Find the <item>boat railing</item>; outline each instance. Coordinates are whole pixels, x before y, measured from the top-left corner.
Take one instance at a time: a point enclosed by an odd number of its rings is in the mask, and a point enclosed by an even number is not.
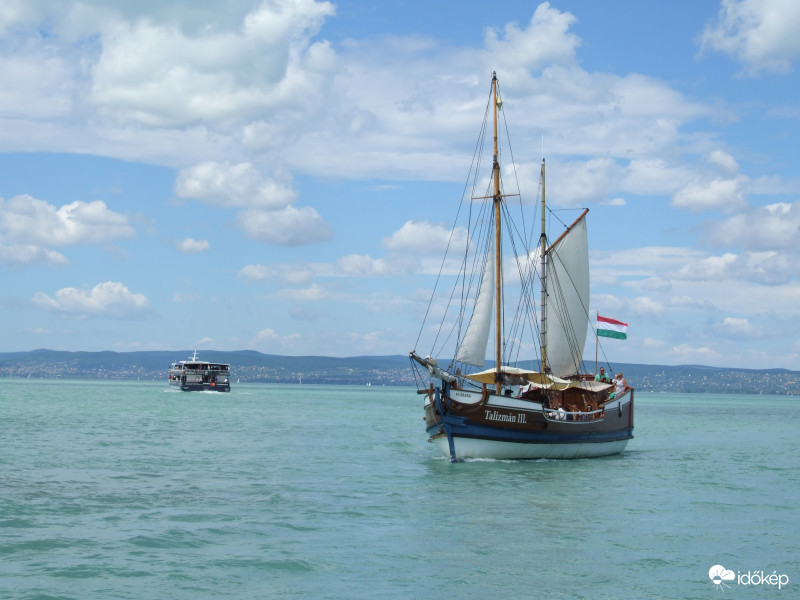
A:
[[[586,422],[602,419],[604,417],[605,409],[600,409],[593,411],[567,411],[555,409],[546,409],[543,411],[546,419],[551,421]]]
[[[634,388],[628,387],[622,393],[611,398],[606,402],[609,403],[617,401],[621,401],[625,397],[630,395],[632,398]]]

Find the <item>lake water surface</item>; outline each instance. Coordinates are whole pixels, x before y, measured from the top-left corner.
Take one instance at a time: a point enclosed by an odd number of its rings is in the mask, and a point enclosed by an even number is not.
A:
[[[800,442],[800,398],[767,396],[637,394],[634,438],[623,455],[585,460],[518,462],[477,461],[452,464],[426,442],[421,397],[408,388],[239,384],[229,394],[177,392],[158,382],[5,380],[0,391],[0,599],[141,599],[256,598],[327,599],[403,598],[441,599],[800,598]],[[715,587],[708,570],[719,564],[736,577]],[[787,577],[779,586],[768,582],[771,575]]]

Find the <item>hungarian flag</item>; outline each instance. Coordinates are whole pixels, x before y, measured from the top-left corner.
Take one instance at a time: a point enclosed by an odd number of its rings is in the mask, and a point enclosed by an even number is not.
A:
[[[618,339],[627,339],[627,332],[628,324],[611,318],[603,317],[598,314],[597,317],[597,336],[608,337]]]

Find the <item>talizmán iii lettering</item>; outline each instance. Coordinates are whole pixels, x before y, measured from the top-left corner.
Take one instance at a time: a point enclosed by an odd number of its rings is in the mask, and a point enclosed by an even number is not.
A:
[[[493,421],[499,421],[522,424],[526,423],[526,415],[521,413],[515,415],[513,414],[506,414],[493,410],[485,410],[485,419]]]

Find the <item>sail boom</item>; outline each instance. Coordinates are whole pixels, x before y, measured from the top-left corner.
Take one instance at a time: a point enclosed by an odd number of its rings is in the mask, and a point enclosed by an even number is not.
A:
[[[578,223],[582,219],[588,214],[589,210],[587,207],[578,218],[569,226],[566,229],[559,237],[559,238],[548,247],[545,252],[548,253],[556,246],[560,243],[563,238],[569,234],[570,230],[574,228]]]

